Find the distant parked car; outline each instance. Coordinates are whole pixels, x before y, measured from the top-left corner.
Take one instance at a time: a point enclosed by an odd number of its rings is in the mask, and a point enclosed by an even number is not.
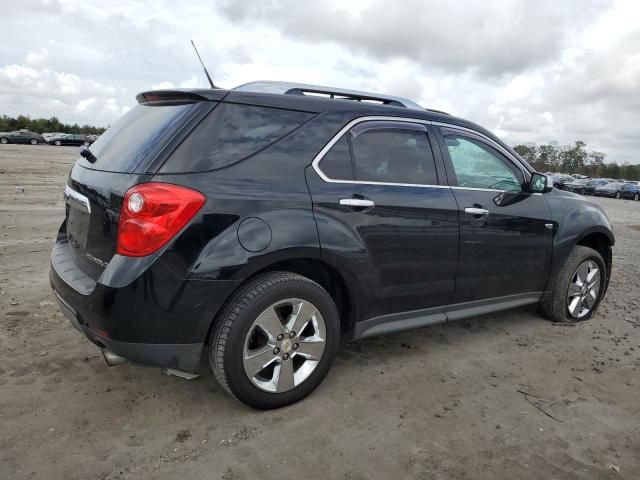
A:
[[[608,184],[611,181],[604,179],[594,179],[588,181],[585,187],[585,190],[584,194],[590,195],[594,195],[595,189],[598,187]]]
[[[589,180],[585,179],[578,179],[564,184],[564,190],[565,190],[583,195],[586,193],[586,188]]]
[[[47,141],[50,145],[54,145],[58,146],[65,145],[72,145],[79,146],[83,145],[88,146],[93,142],[84,135],[80,134],[63,134],[63,135],[52,137]]]
[[[594,194],[596,196],[602,196],[620,199],[621,197],[621,189],[624,184],[620,182],[610,182],[595,189]]]
[[[628,199],[632,199],[636,201],[640,201],[640,185],[636,182],[629,182],[622,185],[620,192],[622,198]]]
[[[564,189],[565,184],[574,181],[574,178],[568,175],[551,175],[552,182],[554,187],[560,189]]]
[[[39,134],[26,130],[17,130],[19,131],[7,132],[0,132],[0,144],[17,143],[30,144],[35,145],[39,143],[44,143],[45,139]]]

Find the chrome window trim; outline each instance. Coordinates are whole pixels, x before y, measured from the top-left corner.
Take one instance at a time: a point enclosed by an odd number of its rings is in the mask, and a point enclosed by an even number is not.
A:
[[[390,116],[363,116],[355,119],[349,122],[335,134],[314,158],[311,165],[314,170],[320,177],[324,181],[328,183],[374,185],[431,188],[447,188],[486,191],[493,192],[507,192],[507,190],[485,189],[446,185],[415,184],[401,183],[348,180],[333,179],[328,177],[320,168],[319,164],[326,154],[344,134],[357,124],[369,121],[388,121],[402,123],[416,123],[424,125],[428,125],[441,126],[465,131],[479,136],[488,143],[506,156],[523,174],[526,181],[528,181],[530,175],[517,159],[512,156],[507,150],[490,138],[478,131],[453,124],[425,120],[408,117]]]

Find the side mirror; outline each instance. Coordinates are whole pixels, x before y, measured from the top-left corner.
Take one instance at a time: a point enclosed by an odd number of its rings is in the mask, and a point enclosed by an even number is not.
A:
[[[539,173],[533,173],[531,177],[530,186],[530,191],[534,193],[545,193],[551,191],[552,186],[548,185],[548,180],[547,176]]]

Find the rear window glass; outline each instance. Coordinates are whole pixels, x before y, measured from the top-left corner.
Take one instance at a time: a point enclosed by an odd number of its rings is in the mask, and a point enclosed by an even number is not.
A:
[[[184,120],[196,106],[195,102],[186,104],[154,106],[139,104],[122,117],[91,145],[90,150],[97,159],[93,164],[84,159],[79,161],[82,166],[93,169],[116,172],[134,172],[143,160],[154,155],[159,152],[169,138],[184,124]]]
[[[164,173],[193,172],[219,169],[242,160],[277,141],[298,127],[314,115],[309,113],[271,108],[237,104],[221,103],[203,120],[175,152],[160,170]]]

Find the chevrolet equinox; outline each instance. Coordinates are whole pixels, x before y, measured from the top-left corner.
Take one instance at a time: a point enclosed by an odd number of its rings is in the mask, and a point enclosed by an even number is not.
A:
[[[265,410],[296,402],[314,390],[328,373],[341,339],[350,340],[440,323],[535,303],[544,315],[555,322],[580,322],[594,315],[610,279],[614,238],[608,218],[598,205],[552,187],[507,145],[480,126],[399,97],[285,82],[254,82],[232,89],[159,90],[140,93],[136,105],[89,148],[83,147],[65,186],[66,215],[51,255],[50,282],[62,310],[74,326],[99,347],[110,365],[125,362],[156,366],[185,377],[196,376],[204,354],[219,384],[239,401]]]

